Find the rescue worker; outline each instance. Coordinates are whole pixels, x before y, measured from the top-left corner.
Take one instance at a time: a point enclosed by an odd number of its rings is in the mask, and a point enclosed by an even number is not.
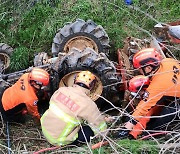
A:
[[[40,68],[34,68],[28,73],[23,74],[15,84],[5,90],[1,95],[0,107],[0,111],[4,120],[4,121],[13,122],[17,122],[24,123],[25,121],[23,114],[27,111],[28,112],[33,116],[37,123],[40,119],[40,114],[39,114],[37,105],[38,101],[44,99],[41,88],[48,85],[50,77],[48,72]]]
[[[144,94],[150,83],[150,80],[148,76],[140,75],[138,75],[134,77],[128,82],[128,89],[131,93],[132,97],[133,96],[131,101],[133,102],[135,98],[138,102],[143,99],[144,95]],[[129,134],[133,136],[132,138],[137,138],[137,136],[141,134],[146,128],[149,124],[150,118],[146,118],[149,117],[154,116],[158,116],[161,111],[163,106],[155,104],[157,105],[152,108],[151,108],[147,114],[147,117],[142,117],[138,123],[137,121],[137,123],[130,132]],[[151,129],[153,129],[152,126]]]
[[[90,137],[98,133],[102,133],[102,131],[106,130],[107,125],[106,124],[105,119],[98,109],[96,104],[91,99],[88,95],[94,86],[97,80],[95,76],[91,72],[87,71],[82,71],[76,75],[73,86],[71,87],[60,87],[52,96],[50,100],[50,104],[49,109],[45,112],[41,118],[41,123],[42,131],[47,140],[53,145],[60,146],[70,144],[76,145],[81,143],[85,143],[90,141]]]
[[[163,107],[163,108],[160,114],[160,117],[154,120],[153,125],[151,128],[156,129],[161,129],[160,125],[161,126],[170,122],[174,119],[176,118],[178,119],[179,104],[180,92],[180,62],[177,60],[170,58],[166,58],[162,59],[159,53],[153,48],[146,48],[136,53],[133,58],[133,64],[134,68],[138,69],[140,73],[150,77],[151,79],[150,83],[143,96],[143,99],[140,101],[132,115],[132,116],[129,121],[125,124],[124,129],[120,130],[116,135],[117,138],[124,138],[129,137],[131,140],[132,138],[136,139],[139,134],[129,133],[134,128],[137,123],[140,123],[142,118],[148,118],[148,113],[154,106],[163,104],[168,105],[170,106],[168,107]],[[146,127],[145,125],[141,124],[145,129]]]

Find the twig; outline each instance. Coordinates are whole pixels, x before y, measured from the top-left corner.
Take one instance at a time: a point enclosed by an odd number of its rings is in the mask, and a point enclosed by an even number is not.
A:
[[[110,143],[107,141],[102,141],[100,142],[93,145],[92,145],[91,149],[92,147],[92,150],[99,148],[105,145],[108,145]]]
[[[170,143],[165,145],[167,146],[165,148],[164,144],[160,144],[159,147],[161,149],[169,149],[176,148],[180,148],[180,143]]]
[[[8,154],[11,154],[11,149],[10,146],[11,148],[10,142],[9,129],[9,125],[7,120],[6,124],[7,136],[7,140],[8,150]]]
[[[48,151],[54,150],[59,148],[61,147],[52,147],[48,148],[42,149],[38,151],[33,153],[34,154],[38,154],[43,152]]]
[[[157,132],[159,133],[155,133],[147,135],[137,140],[143,140],[148,138],[154,136],[165,134],[167,134],[167,132]]]
[[[24,137],[20,137],[12,140],[15,141],[16,141],[24,139],[33,140],[46,141],[45,139],[37,138]]]

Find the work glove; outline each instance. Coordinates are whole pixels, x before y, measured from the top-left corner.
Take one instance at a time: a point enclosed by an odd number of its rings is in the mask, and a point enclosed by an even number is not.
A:
[[[130,130],[126,129],[128,128],[123,127],[122,130],[120,130],[114,134],[114,138],[116,138],[123,139],[128,138]]]

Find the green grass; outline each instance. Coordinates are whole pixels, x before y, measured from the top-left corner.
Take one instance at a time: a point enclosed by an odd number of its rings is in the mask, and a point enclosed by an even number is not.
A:
[[[145,153],[150,154],[156,154],[158,153],[158,149],[155,142],[153,141],[143,141],[133,140],[123,139],[125,140],[120,140],[117,142],[115,142],[119,145],[117,146],[118,145],[113,145],[113,147],[107,146],[102,147],[98,149],[96,149],[92,152],[95,154],[102,153],[111,153],[116,152],[112,149],[116,149],[119,153],[124,154],[132,153],[135,154]]]
[[[157,21],[168,22],[176,20],[180,18],[180,14],[176,13],[180,11],[178,5],[179,5],[178,1],[160,0],[143,1],[135,0],[134,6],[138,9],[129,8],[125,5],[123,0],[111,0],[107,1],[93,0],[53,0],[55,1],[41,0],[37,2],[39,3],[33,4],[33,0],[20,0],[16,1],[10,0],[6,0],[4,3],[0,2],[0,36],[1,42],[7,43],[11,46],[16,49],[12,58],[11,70],[19,70],[27,67],[33,64],[33,59],[34,53],[43,51],[51,53],[51,46],[53,38],[57,30],[61,27],[67,22],[73,21],[77,18],[81,18],[85,20],[91,19],[95,21],[97,24],[101,24],[106,30],[110,38],[111,50],[112,54],[116,54],[117,48],[123,47],[123,40],[128,36],[134,36],[139,38],[143,38],[149,36],[143,32],[136,27],[138,26],[142,28],[151,32],[153,28]]]

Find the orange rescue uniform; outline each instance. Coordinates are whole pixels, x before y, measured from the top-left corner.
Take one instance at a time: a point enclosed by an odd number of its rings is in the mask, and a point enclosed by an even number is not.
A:
[[[25,104],[27,108],[28,112],[36,118],[40,119],[40,116],[38,112],[37,103],[38,99],[36,95],[35,89],[31,86],[28,80],[28,74],[30,73],[24,73],[20,78],[14,85],[5,90],[2,96],[2,104],[5,111],[9,110],[13,108],[22,103],[26,103]]]
[[[171,96],[175,97],[180,98],[180,62],[174,59],[168,58],[166,58],[162,60],[160,67],[156,73],[153,76],[151,80],[151,82],[148,88],[146,89],[145,98],[142,100],[140,102],[132,115],[134,119],[134,120],[138,122],[134,127],[131,133],[134,137],[137,137],[138,136],[136,135],[141,133],[137,131],[137,125],[142,126],[146,127],[146,123],[150,120],[145,120],[141,119],[146,117],[143,116],[149,116],[157,113],[150,111],[163,96]],[[144,124],[143,122],[144,120]]]

